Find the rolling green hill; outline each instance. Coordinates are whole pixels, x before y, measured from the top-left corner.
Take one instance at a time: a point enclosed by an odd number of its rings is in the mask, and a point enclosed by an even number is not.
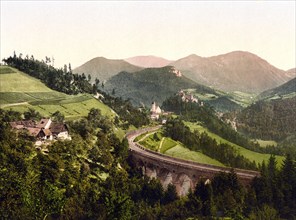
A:
[[[52,90],[46,86],[39,80],[8,66],[0,66],[0,107],[4,109],[10,109],[22,112],[27,111],[30,107],[45,116],[49,116],[56,111],[60,111],[67,119],[80,117],[82,116],[86,116],[91,108],[99,108],[104,115],[114,116],[115,114],[110,108],[94,98],[90,95],[86,94],[72,95],[67,95],[63,93]]]

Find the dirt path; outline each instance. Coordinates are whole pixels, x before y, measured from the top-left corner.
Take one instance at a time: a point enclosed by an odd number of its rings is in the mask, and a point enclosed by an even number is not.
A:
[[[154,132],[148,133],[144,136],[138,141],[136,142],[140,142],[147,138],[149,136],[157,132],[155,130]]]
[[[162,137],[158,150],[158,152],[160,152],[163,142],[165,138],[163,137]]]
[[[2,108],[13,106],[22,105],[27,105],[30,103],[26,102],[21,102],[17,103],[5,104],[1,105]]]

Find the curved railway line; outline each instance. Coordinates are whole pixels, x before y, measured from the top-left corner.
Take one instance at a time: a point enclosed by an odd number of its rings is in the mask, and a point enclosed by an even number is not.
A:
[[[126,136],[128,140],[129,144],[129,149],[131,153],[138,155],[142,157],[151,159],[160,163],[164,163],[169,164],[176,167],[181,167],[187,169],[205,172],[211,173],[228,172],[232,170],[237,174],[238,178],[242,180],[249,183],[255,176],[259,176],[261,174],[256,171],[248,170],[233,168],[222,167],[211,165],[203,164],[191,161],[181,159],[162,154],[148,149],[142,146],[136,142],[134,142],[135,138],[142,134],[155,131],[161,128],[161,124],[160,126],[145,128],[130,132]]]

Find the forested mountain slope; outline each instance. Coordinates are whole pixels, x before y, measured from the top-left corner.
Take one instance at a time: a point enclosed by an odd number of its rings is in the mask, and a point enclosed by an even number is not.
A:
[[[105,89],[109,92],[124,99],[130,99],[134,104],[138,105],[145,104],[146,106],[150,106],[152,102],[156,101],[159,105],[168,97],[176,93],[182,89],[189,88],[194,88],[198,84],[183,76],[177,76],[173,67],[169,66],[168,67],[158,68],[148,68],[138,72],[132,73],[122,72],[111,78],[105,85]]]

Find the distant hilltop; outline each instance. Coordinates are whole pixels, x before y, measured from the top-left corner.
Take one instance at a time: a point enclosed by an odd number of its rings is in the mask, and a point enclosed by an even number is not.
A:
[[[152,67],[162,67],[167,66],[173,61],[170,61],[164,58],[155,56],[136,56],[134,57],[133,57],[125,59],[125,61],[133,65],[135,65],[141,67],[147,68]]]

